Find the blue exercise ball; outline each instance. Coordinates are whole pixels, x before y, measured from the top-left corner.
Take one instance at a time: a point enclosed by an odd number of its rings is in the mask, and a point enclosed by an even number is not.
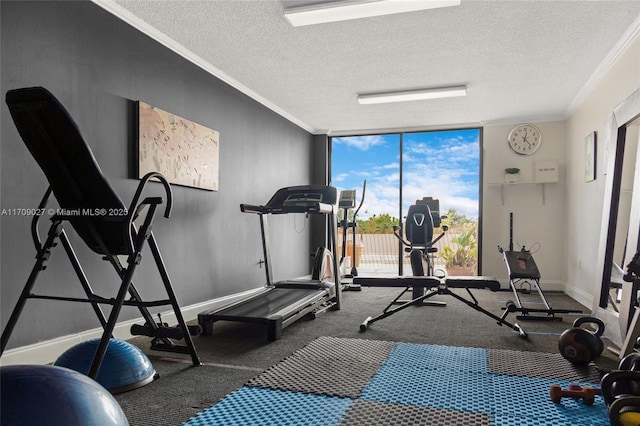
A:
[[[95,380],[112,393],[116,394],[138,388],[147,384],[154,380],[156,373],[148,357],[136,346],[126,341],[115,339],[110,339],[106,353],[97,376]],[[84,374],[88,374],[101,339],[92,339],[80,343],[68,349],[55,361],[53,365],[69,368]]]
[[[79,425],[128,426],[129,422],[116,400],[105,388],[87,376],[66,368],[47,365],[11,365],[0,367],[0,424],[15,426],[31,426],[36,425],[59,426]]]

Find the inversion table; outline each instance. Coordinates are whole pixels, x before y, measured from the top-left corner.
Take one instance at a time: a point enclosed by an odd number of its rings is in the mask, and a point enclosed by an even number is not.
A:
[[[191,335],[198,333],[198,327],[187,327],[152,230],[152,224],[157,210],[164,201],[162,197],[150,197],[140,200],[147,184],[152,180],[162,182],[166,196],[165,217],[169,217],[172,205],[171,186],[161,174],[152,172],[142,178],[129,207],[125,206],[113,190],[102,173],[91,151],[68,112],[49,91],[41,87],[9,90],[6,95],[6,101],[16,127],[26,146],[44,173],[49,184],[31,224],[31,232],[36,251],[36,261],[1,337],[0,356],[4,351],[28,298],[89,303],[98,317],[103,333],[88,373],[93,379],[97,376],[121,310],[123,306],[136,306],[146,322],[144,326],[138,326],[136,330],[144,330],[144,334],[153,337],[152,349],[190,354],[193,365],[201,365]],[[86,298],[36,294],[32,293],[38,275],[46,269],[46,264],[59,241],[62,245],[82,286]],[[115,297],[103,297],[96,294],[90,284],[67,235],[72,228],[89,249],[110,263],[115,270],[120,285]],[[142,251],[146,243],[149,247],[167,296],[162,300],[143,301],[133,282],[133,276],[142,260]],[[171,305],[178,323],[177,327],[168,327],[155,321],[147,308]],[[46,210],[55,210],[45,242],[41,241],[38,229],[40,220]],[[59,209],[45,209],[52,194],[57,201]],[[107,319],[100,305],[112,305]],[[184,340],[184,345],[175,344],[171,339]]]

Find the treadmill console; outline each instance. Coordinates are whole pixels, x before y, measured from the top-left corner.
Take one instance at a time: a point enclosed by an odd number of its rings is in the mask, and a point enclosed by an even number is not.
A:
[[[268,213],[275,214],[300,213],[316,213],[327,214],[332,213],[337,200],[337,192],[335,188],[330,186],[314,185],[299,186],[282,188],[278,190],[267,204],[266,208]]]
[[[305,193],[303,194],[292,194],[283,202],[282,213],[328,213],[327,207],[322,202],[322,195],[315,193]]]

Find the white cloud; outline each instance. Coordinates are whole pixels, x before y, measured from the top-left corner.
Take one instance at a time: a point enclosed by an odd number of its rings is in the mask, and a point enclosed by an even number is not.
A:
[[[403,155],[403,202],[405,210],[418,199],[428,196],[439,199],[441,212],[452,209],[469,217],[478,217],[478,172],[479,154],[477,137],[472,140],[461,137],[452,137],[443,139],[432,145],[407,138],[404,145]],[[367,179],[366,200],[358,217],[365,219],[374,215],[388,214],[398,218],[398,196],[399,172],[398,155],[393,162],[373,165],[357,164],[355,169],[366,170],[368,175],[360,174],[360,178]],[[361,136],[363,137],[333,138],[334,142],[341,143],[364,151],[378,145],[384,144],[384,139],[379,136]],[[355,170],[350,172],[351,178],[356,175]]]
[[[335,176],[333,177],[333,181],[335,182],[339,182],[343,181],[349,177],[349,173],[342,173]]]
[[[379,135],[372,135],[370,136],[339,137],[337,137],[332,139],[332,143],[339,144],[344,144],[351,147],[364,151],[368,150],[373,147],[378,146],[384,145],[385,141],[383,137]]]
[[[395,162],[397,163],[392,163],[382,166],[383,169],[399,169],[399,163]]]

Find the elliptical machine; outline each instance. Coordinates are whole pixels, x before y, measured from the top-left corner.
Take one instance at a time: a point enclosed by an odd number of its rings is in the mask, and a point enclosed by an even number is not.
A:
[[[439,207],[439,200],[431,197],[425,197],[421,200],[416,200],[415,204],[410,206],[405,220],[405,231],[406,241],[400,234],[400,226],[394,226],[394,235],[405,246],[404,251],[409,253],[413,276],[437,276],[434,265],[437,251],[435,243],[445,236],[448,229],[447,225],[442,225],[442,232],[434,239],[433,233],[434,229],[440,227],[442,218],[446,220],[446,216],[440,216]],[[425,294],[426,287],[406,287],[393,303],[401,303],[399,298],[411,288],[413,300]],[[445,306],[446,302],[424,301],[424,305]],[[444,270],[441,275],[444,276]]]
[[[356,201],[356,190],[342,190],[340,193],[338,208],[343,210],[343,216],[338,225],[342,230],[342,242],[341,257],[339,263],[339,267],[341,272],[342,278],[351,279],[358,275],[356,257],[356,240],[357,216],[364,203],[366,188],[366,179],[363,183],[362,195],[360,202],[350,221],[349,218],[349,211],[355,207]],[[344,273],[346,268],[345,264],[346,260],[348,232],[350,228],[352,231],[352,242],[351,265],[350,273]],[[351,291],[361,291],[361,286],[349,282],[345,282],[342,290]]]

